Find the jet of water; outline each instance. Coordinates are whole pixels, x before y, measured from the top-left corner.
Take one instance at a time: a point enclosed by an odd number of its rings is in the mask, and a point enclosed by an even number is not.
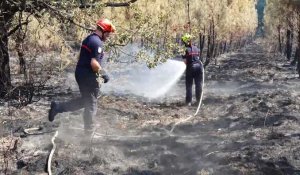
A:
[[[104,93],[127,94],[132,94],[150,99],[155,99],[165,95],[169,91],[182,75],[184,72],[186,67],[184,63],[180,61],[172,60],[167,60],[166,62],[158,65],[157,67],[150,69],[144,64],[138,63],[124,66],[124,64],[118,66],[123,66],[123,68],[117,68],[117,66],[110,67],[111,77],[111,81],[103,86],[100,90]],[[114,70],[120,70],[119,72],[117,71],[114,72]]]

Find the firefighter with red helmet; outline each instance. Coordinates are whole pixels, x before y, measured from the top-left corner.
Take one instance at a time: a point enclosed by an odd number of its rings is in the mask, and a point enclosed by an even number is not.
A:
[[[49,121],[53,121],[58,113],[73,111],[78,110],[84,107],[84,113],[83,118],[85,131],[88,133],[92,131],[93,127],[93,119],[96,114],[97,110],[97,97],[99,93],[99,86],[98,79],[99,77],[103,78],[105,84],[110,80],[108,76],[103,69],[101,65],[104,53],[104,43],[115,30],[114,25],[107,19],[101,19],[97,21],[96,26],[97,26],[96,30],[85,38],[82,43],[80,53],[75,72],[75,76],[77,84],[78,84],[81,96],[77,98],[64,102],[59,103],[52,100],[48,116]]]

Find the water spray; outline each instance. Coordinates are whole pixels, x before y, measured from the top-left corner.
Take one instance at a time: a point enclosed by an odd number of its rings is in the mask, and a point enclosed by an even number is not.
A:
[[[177,122],[174,124],[169,132],[170,132],[170,134],[172,133],[176,126],[182,123],[186,122],[191,119],[195,117],[198,113],[200,109],[202,103],[203,95],[204,79],[205,75],[204,74],[204,68],[202,62],[200,61],[201,62],[202,76],[202,83],[201,87],[202,91],[201,90],[201,95],[197,109],[195,113],[193,114],[195,115],[188,115],[190,116],[186,118]]]
[[[168,59],[165,63],[157,65],[154,69],[150,69],[144,64],[139,63],[131,65],[121,69],[119,72],[112,72],[112,80],[107,84],[101,87],[101,92],[107,94],[115,93],[118,94],[132,94],[138,96],[143,97],[150,100],[156,100],[165,95],[173,86],[183,74],[187,66],[183,62],[176,60]],[[116,64],[114,69],[119,69]]]

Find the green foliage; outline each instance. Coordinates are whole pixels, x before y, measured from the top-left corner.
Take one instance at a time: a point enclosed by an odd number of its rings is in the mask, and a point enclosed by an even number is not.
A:
[[[50,4],[51,8],[37,11],[35,15],[31,17],[33,22],[29,24],[30,32],[28,32],[28,39],[35,44],[34,37],[38,34],[37,40],[47,41],[38,44],[44,47],[58,46],[60,52],[69,52],[73,51],[69,48],[70,41],[79,43],[89,32],[83,28],[95,29],[95,22],[100,18],[104,16],[111,19],[117,28],[117,34],[108,42],[106,47],[107,51],[112,50],[115,55],[114,57],[118,56],[118,49],[116,48],[133,42],[142,45],[140,54],[135,55],[137,60],[145,60],[150,68],[168,59],[173,57],[180,52],[181,48],[175,43],[176,35],[189,32],[189,26],[191,27],[192,35],[197,36],[201,33],[208,35],[209,26],[214,22],[214,28],[217,35],[216,41],[227,40],[234,35],[234,37],[239,37],[255,31],[257,24],[257,16],[255,8],[255,1],[251,0],[220,0],[216,1],[206,0],[190,0],[190,12],[191,24],[188,25],[187,1],[183,0],[151,0],[139,0],[127,7],[107,7],[105,3],[101,1],[85,0],[83,4],[76,0],[64,0],[60,1],[53,1]],[[78,8],[80,5],[86,5],[93,4],[90,8]],[[36,31],[34,36],[30,34],[32,31]],[[42,37],[41,33],[47,33]],[[42,38],[47,36],[47,40]]]
[[[267,34],[268,39],[272,40],[275,43],[278,39],[279,34],[278,32],[282,33],[288,29],[295,31],[299,31],[299,7],[297,2],[296,1],[276,0],[268,0],[267,3],[267,7],[265,13],[266,28]]]
[[[146,43],[145,48],[141,50],[141,53],[137,55],[137,61],[143,59],[148,63],[149,67],[152,67],[166,60],[166,59],[174,57],[180,51],[179,46],[175,42],[176,35],[189,32],[188,24],[187,5],[187,1],[180,0],[158,1],[140,0],[129,8],[124,9],[104,10],[104,16],[113,16],[118,25],[123,27],[118,27],[118,42],[125,44],[129,42],[139,42],[142,40]],[[255,7],[255,1],[251,0],[246,0],[242,1],[238,0],[232,0],[229,4],[227,0],[214,1],[206,0],[199,1],[197,0],[190,0],[191,12],[191,31],[193,36],[198,36],[200,32],[207,35],[208,29],[213,20],[215,24],[215,31],[217,34],[217,41],[227,40],[231,37],[241,37],[255,32],[257,25],[257,13]],[[120,15],[115,17],[114,14],[124,14],[124,16]]]

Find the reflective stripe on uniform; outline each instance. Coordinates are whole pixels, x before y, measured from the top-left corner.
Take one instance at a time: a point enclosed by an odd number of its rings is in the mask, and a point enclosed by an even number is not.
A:
[[[199,53],[197,52],[193,52],[189,53],[189,55],[199,55]]]
[[[88,46],[84,45],[81,46],[81,47],[86,49],[88,52],[92,53],[92,51]]]

